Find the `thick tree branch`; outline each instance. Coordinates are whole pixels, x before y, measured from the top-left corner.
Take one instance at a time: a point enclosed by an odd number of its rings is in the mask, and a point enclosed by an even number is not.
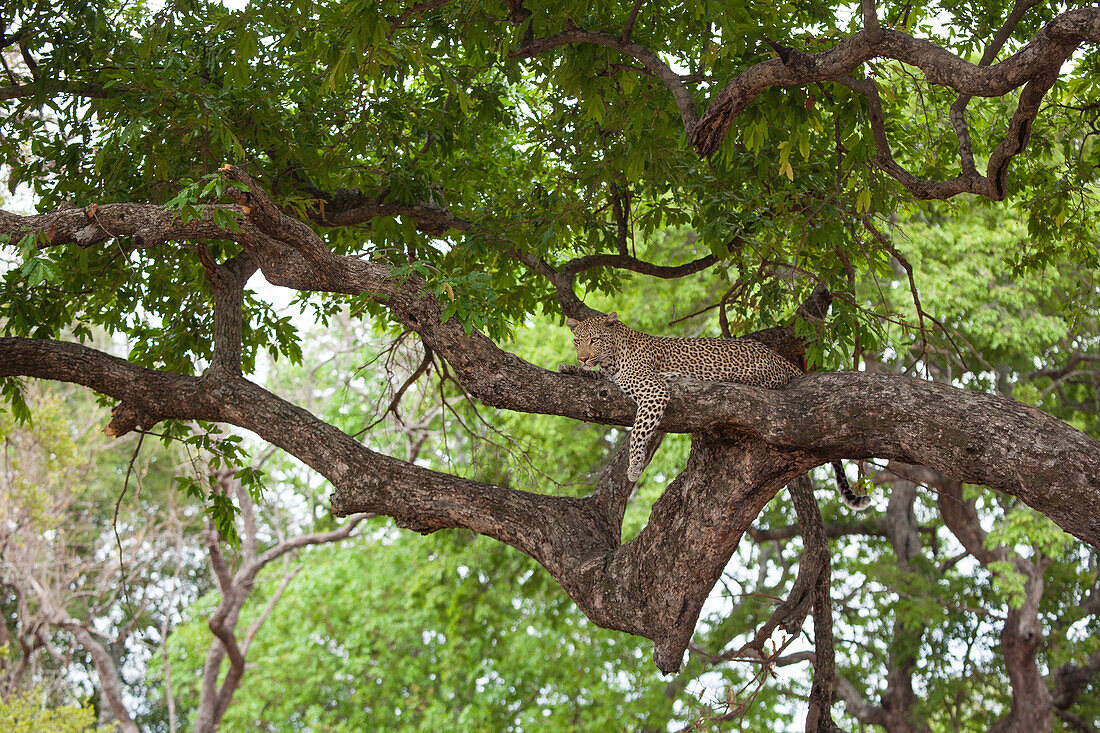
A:
[[[800,460],[807,469],[835,458],[884,457],[950,472],[961,481],[987,485],[1018,497],[1085,541],[1100,547],[1100,443],[1039,410],[1004,398],[893,375],[841,372],[809,375],[780,390],[686,380],[674,382],[661,429],[671,432],[695,432],[722,426],[748,432],[779,448],[809,454]],[[250,429],[320,468],[338,487],[346,485],[352,458],[361,447],[333,428],[318,439],[350,442],[346,450],[327,453],[292,435],[275,435],[264,420],[301,424],[321,422],[244,380],[210,387],[201,379],[151,371],[81,346],[29,339],[0,338],[0,376],[30,376],[76,382],[118,399],[129,399],[150,417],[224,421]],[[421,323],[432,347],[447,356],[471,395],[502,409],[559,415],[607,424],[632,425],[635,407],[612,383],[545,371],[497,349],[483,337],[451,334],[437,324]],[[271,407],[257,412],[244,409],[252,399]],[[344,512],[358,511],[354,504],[338,503]],[[378,456],[378,469],[392,459]],[[363,506],[362,511],[387,511]]]
[[[177,213],[163,206],[148,204],[119,203],[90,206],[82,209],[60,209],[49,213],[27,216],[0,211],[0,240],[13,246],[30,231],[36,234],[36,246],[40,249],[74,243],[82,247],[87,247],[118,237],[131,237],[134,249],[149,248],[171,240],[184,240],[233,239],[232,233],[214,224],[213,211],[217,208],[225,209],[239,217],[243,215],[241,209],[234,205],[213,205],[204,207],[202,217],[183,223]]]
[[[245,250],[219,266],[209,261],[205,248],[199,248],[200,256],[206,269],[208,281],[213,292],[214,308],[214,340],[212,360],[208,371],[212,375],[240,376],[241,372],[241,355],[243,320],[242,310],[245,284],[258,267],[257,263]]]
[[[1042,99],[1053,84],[1065,60],[1082,43],[1100,41],[1100,9],[1080,7],[1057,16],[1026,46],[996,65],[973,65],[932,43],[892,30],[870,25],[826,51],[810,55],[790,48],[782,57],[759,63],[736,76],[720,91],[694,128],[687,128],[699,155],[710,156],[716,151],[736,116],[765,88],[834,80],[867,94],[876,146],[875,163],[919,198],[945,198],[967,191],[999,200],[1006,195],[1005,184],[1009,161],[1023,150]],[[962,109],[957,110],[952,119],[960,136],[963,171],[956,178],[943,182],[921,180],[901,168],[890,155],[877,88],[870,79],[854,79],[847,76],[865,62],[875,58],[891,58],[922,69],[929,84],[947,86],[965,96],[997,97],[1023,86],[1021,97],[1004,137],[991,155],[985,176],[978,175],[968,163],[969,135],[960,128]],[[875,16],[864,8],[864,18],[868,22]],[[1022,13],[1027,8],[1018,5],[1012,13]],[[1015,25],[1010,18],[1005,27]]]
[[[630,40],[637,17],[642,5],[645,0],[636,0],[629,14],[619,39],[624,43]]]
[[[694,433],[688,466],[654,506],[650,523],[633,542],[620,546],[621,499],[546,497],[436,473],[372,451],[332,426],[234,374],[208,374],[198,378],[147,370],[83,346],[30,339],[0,338],[0,376],[27,376],[77,382],[124,402],[134,424],[148,426],[164,418],[201,419],[241,426],[304,461],[332,482],[335,513],[369,512],[393,516],[399,525],[424,532],[459,526],[506,542],[540,561],[596,623],[654,639],[658,665],[666,671],[678,668],[702,605],[743,534],[772,495],[791,479],[833,458],[886,457],[949,471],[960,480],[985,484],[1020,497],[1084,540],[1100,544],[1100,444],[1040,411],[1005,399],[890,375],[838,373],[807,376],[780,390],[686,380],[671,384],[672,397],[660,429]],[[448,363],[467,392],[488,405],[516,411],[560,415],[607,424],[631,425],[636,408],[611,382],[549,372],[503,351],[477,331],[467,335],[456,319],[442,323],[442,306],[417,278],[395,279],[386,265],[332,254],[312,229],[277,210],[256,183],[236,168],[225,173],[250,187],[232,210],[245,217],[238,231],[198,229],[154,208],[144,212],[159,223],[160,238],[228,238],[241,242],[271,282],[301,289],[366,294],[380,302]],[[106,214],[133,233],[148,226],[141,210],[107,210]],[[0,235],[12,235],[28,218],[0,216]],[[59,222],[74,231],[64,212],[33,220],[36,226]],[[109,236],[81,210],[82,226],[96,226],[90,240]],[[622,486],[602,494],[621,498]]]
[[[831,710],[834,701],[835,679],[835,645],[833,633],[832,604],[830,593],[831,585],[831,563],[827,561],[818,576],[813,595],[813,611],[815,654],[813,660],[813,677],[805,727],[806,733],[842,733],[842,729],[833,720]],[[809,499],[814,500],[811,491]],[[819,513],[817,522],[821,522]],[[813,509],[817,510],[816,501]]]
[[[956,133],[963,177],[975,177],[977,173],[974,165],[973,148],[965,113],[971,97],[964,94],[959,96],[950,108],[949,119]],[[988,66],[993,62],[1027,11],[1040,4],[1042,0],[1015,0],[1012,10],[1001,28],[986,49],[977,65]]]

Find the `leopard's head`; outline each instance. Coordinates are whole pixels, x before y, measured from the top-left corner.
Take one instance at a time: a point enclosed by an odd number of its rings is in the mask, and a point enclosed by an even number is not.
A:
[[[604,317],[592,318],[580,321],[570,318],[566,320],[566,325],[574,334],[574,346],[577,352],[578,361],[581,365],[589,368],[610,366],[616,362],[617,341],[615,337],[615,328],[619,323],[617,313],[613,312]]]

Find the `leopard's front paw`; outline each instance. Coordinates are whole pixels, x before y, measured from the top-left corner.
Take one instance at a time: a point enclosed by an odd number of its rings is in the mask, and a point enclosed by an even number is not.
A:
[[[628,468],[627,473],[627,477],[630,482],[635,482],[639,479],[641,474],[643,470],[643,466],[637,466],[632,463]]]
[[[596,379],[600,378],[600,374],[595,367],[582,366],[569,363],[564,363],[559,365],[557,369],[558,373],[584,377],[592,379]]]

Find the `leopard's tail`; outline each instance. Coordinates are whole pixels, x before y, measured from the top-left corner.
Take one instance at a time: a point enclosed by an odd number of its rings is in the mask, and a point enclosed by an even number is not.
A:
[[[862,510],[870,504],[871,498],[868,494],[861,495],[853,491],[847,478],[846,474],[840,461],[831,462],[835,472],[837,488],[844,503],[851,508],[857,510]]]

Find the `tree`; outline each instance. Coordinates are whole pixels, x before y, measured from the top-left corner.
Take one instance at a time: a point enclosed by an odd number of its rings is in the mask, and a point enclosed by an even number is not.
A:
[[[746,531],[780,489],[789,485],[805,550],[789,596],[749,646],[760,655],[775,626],[798,630],[812,607],[816,648],[807,728],[830,730],[834,672],[828,534],[803,476],[826,461],[874,458],[899,481],[924,482],[961,502],[938,510],[966,553],[1008,582],[1023,576],[1022,594],[1001,631],[1013,697],[1000,727],[1049,723],[1057,701],[1028,695],[1038,677],[1033,607],[1041,597],[1044,562],[980,534],[961,484],[978,484],[1017,498],[1093,548],[1100,543],[1100,443],[1069,424],[1096,430],[1080,408],[1095,400],[1096,251],[1089,216],[1094,209],[1095,40],[1100,39],[1100,10],[957,2],[934,9],[866,2],[850,21],[835,7],[809,2],[764,10],[690,2],[672,5],[507,2],[252,5],[239,13],[203,3],[178,3],[151,14],[140,5],[27,4],[3,29],[9,112],[2,143],[13,189],[27,182],[45,214],[0,214],[0,232],[21,257],[4,275],[0,376],[54,379],[81,384],[116,401],[107,434],[121,435],[165,421],[200,420],[242,427],[299,459],[332,482],[334,513],[376,512],[420,533],[460,527],[509,544],[540,562],[595,624],[651,638],[660,670],[679,669],[703,606]],[[293,323],[256,298],[248,284],[257,270],[273,285],[297,290],[304,310],[323,323],[344,308],[393,332],[415,332],[427,364],[470,398],[498,410],[629,426],[634,406],[609,383],[546,370],[497,345],[539,310],[581,318],[598,312],[577,293],[619,292],[626,272],[670,280],[705,271],[713,280],[706,303],[724,332],[749,333],[818,371],[776,391],[721,384],[675,383],[661,430],[692,434],[689,456],[636,537],[623,543],[622,527],[631,491],[620,450],[604,466],[591,493],[575,498],[428,468],[376,450],[253,381],[258,349],[306,360]],[[916,269],[888,226],[913,217],[934,223],[1002,200],[1026,211],[1028,237],[1005,256],[1011,277],[1059,267],[1058,300],[1071,317],[1062,339],[1025,359],[991,360],[962,335],[967,321],[923,306],[921,285],[937,274]],[[1069,662],[1054,691],[1071,707],[1100,664],[1096,654]],[[893,710],[911,711],[911,654],[891,657]],[[132,350],[125,360],[80,343],[95,325],[125,336]],[[884,529],[903,571],[913,558],[905,522]],[[1030,382],[1034,399],[1071,422],[1004,396]],[[894,281],[912,297],[904,304],[875,291],[880,280]],[[684,264],[658,264],[687,228]],[[16,414],[27,417],[17,380],[3,386]],[[964,193],[988,199],[918,206],[913,199],[950,199]],[[883,705],[863,716],[895,728]]]
[[[68,384],[58,388],[43,383],[27,391],[28,406],[35,412],[35,424],[17,428],[6,414],[0,420],[4,456],[0,495],[4,509],[0,540],[0,589],[4,610],[5,665],[0,695],[22,705],[37,698],[55,708],[38,720],[44,731],[63,723],[66,703],[96,697],[104,721],[115,720],[123,730],[138,730],[133,709],[129,709],[123,697],[150,694],[139,679],[124,680],[122,668],[142,665],[169,624],[176,604],[186,599],[195,568],[181,549],[198,512],[172,490],[173,476],[182,469],[169,451],[147,451],[141,458],[127,445],[105,446],[96,424],[103,418],[88,395]],[[17,720],[25,715],[18,704],[10,713]],[[149,578],[162,579],[158,587]]]
[[[274,510],[269,518],[258,518],[248,483],[209,450],[203,462],[164,450],[141,453],[142,435],[125,466],[122,495],[113,497],[115,458],[98,456],[104,436],[90,435],[87,424],[103,414],[88,403],[76,411],[86,424],[74,424],[62,413],[61,404],[80,405],[79,397],[46,389],[29,394],[36,424],[22,429],[0,422],[5,451],[4,475],[0,481],[4,526],[0,533],[0,589],[7,607],[3,640],[14,639],[18,653],[4,654],[2,698],[12,698],[11,719],[25,719],[24,708],[35,694],[63,703],[82,676],[95,678],[107,719],[114,719],[121,729],[134,731],[164,722],[168,731],[178,730],[170,665],[155,688],[134,672],[152,664],[155,655],[168,653],[164,646],[182,608],[193,606],[196,595],[214,596],[202,640],[209,648],[204,662],[189,679],[197,680],[202,693],[193,711],[193,730],[216,730],[244,675],[249,646],[300,569],[290,559],[302,549],[346,539],[366,515],[354,515],[339,526],[322,531],[302,531]],[[207,479],[218,494],[234,501],[240,519],[229,529],[201,516],[173,487],[173,476],[195,482],[189,471],[215,465]],[[281,559],[283,573],[242,635],[238,628],[240,615],[252,593],[259,571]],[[49,711],[62,725],[67,716],[83,720],[83,708],[59,707]],[[203,580],[202,553],[207,554],[213,582]],[[126,491],[132,482],[140,500],[126,503]],[[119,560],[103,563],[117,548]],[[243,471],[247,480],[257,472]]]

